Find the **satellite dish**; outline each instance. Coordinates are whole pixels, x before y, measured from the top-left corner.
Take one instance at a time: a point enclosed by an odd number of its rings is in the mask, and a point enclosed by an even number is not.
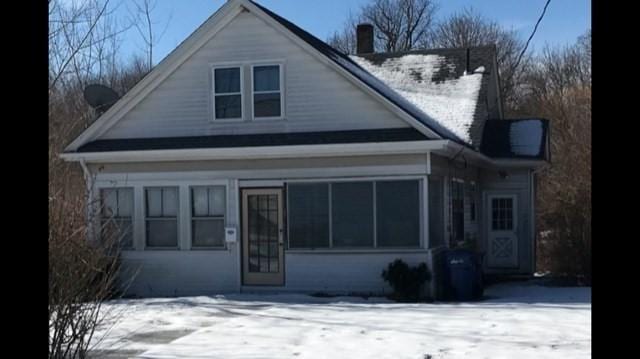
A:
[[[99,84],[91,84],[86,86],[84,90],[84,97],[87,102],[97,111],[101,113],[105,111],[119,99],[119,95],[112,89],[106,86]]]

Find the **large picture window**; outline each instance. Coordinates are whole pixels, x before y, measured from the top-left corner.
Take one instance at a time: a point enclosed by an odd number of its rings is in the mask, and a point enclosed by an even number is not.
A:
[[[213,93],[214,111],[214,120],[225,120],[242,119],[242,79],[240,67],[228,67],[226,68],[215,68],[213,71],[214,95]]]
[[[133,188],[109,188],[100,190],[101,204],[101,231],[103,238],[110,240],[109,236],[114,236],[122,248],[129,249],[133,247],[133,229],[132,225],[133,205]]]
[[[287,187],[289,236],[289,248],[304,248],[308,249],[329,247],[329,192],[327,183],[314,183],[312,184],[292,184]]]
[[[420,227],[420,202],[419,181],[384,181],[376,183],[377,233],[377,241],[378,247],[415,247],[419,246]]]
[[[146,238],[146,246],[152,248],[178,248],[178,209],[179,205],[178,196],[178,187],[153,187],[151,188],[145,188]]]
[[[287,184],[289,247],[293,249],[339,248],[415,248],[420,246],[420,237],[421,193],[419,180],[400,180],[396,181],[373,181]]]
[[[226,188],[223,186],[198,186],[191,188],[191,207],[192,229],[191,234],[193,247],[224,247],[226,202]]]
[[[278,118],[282,117],[281,70],[281,65],[270,65],[266,66],[253,66],[253,110],[255,118]]]

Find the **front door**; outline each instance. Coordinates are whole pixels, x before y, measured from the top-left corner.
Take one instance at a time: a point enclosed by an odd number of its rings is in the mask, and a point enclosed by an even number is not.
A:
[[[280,286],[284,284],[284,278],[283,261],[284,257],[283,248],[283,208],[282,189],[243,189],[242,194],[242,233],[243,267],[243,285],[265,285]]]
[[[518,267],[517,206],[517,199],[516,195],[487,195],[488,205],[488,253],[487,258],[489,267],[498,268],[511,268]]]

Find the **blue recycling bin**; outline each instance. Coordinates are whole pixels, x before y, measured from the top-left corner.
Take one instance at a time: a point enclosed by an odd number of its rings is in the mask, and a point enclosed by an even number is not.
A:
[[[482,266],[482,255],[474,251],[463,249],[454,249],[446,252],[443,265],[444,277],[444,297],[446,300],[461,301],[475,300],[481,298],[483,293]]]

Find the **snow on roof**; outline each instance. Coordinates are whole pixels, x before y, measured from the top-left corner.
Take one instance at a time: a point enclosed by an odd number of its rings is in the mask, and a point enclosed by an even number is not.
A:
[[[457,78],[441,79],[437,81],[432,81],[436,74],[445,63],[445,57],[433,54],[408,54],[400,57],[391,57],[378,64],[364,58],[356,56],[351,56],[352,60],[369,72],[429,117],[467,143],[471,143],[470,128],[473,122],[482,81],[482,73],[464,75]]]
[[[543,124],[538,120],[523,120],[511,124],[509,138],[511,147],[511,151],[516,155],[535,156],[539,153],[541,146],[543,134]]]

